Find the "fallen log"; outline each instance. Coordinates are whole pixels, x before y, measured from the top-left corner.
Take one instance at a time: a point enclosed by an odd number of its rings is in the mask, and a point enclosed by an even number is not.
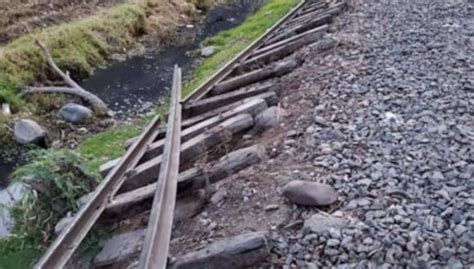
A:
[[[282,41],[268,47],[275,47],[272,49],[265,52],[266,48],[262,49],[263,52],[247,60],[238,67],[239,72],[249,69],[257,65],[260,66],[265,65],[273,61],[281,59],[290,55],[299,49],[307,45],[315,42],[323,36],[324,32],[327,28],[327,25],[319,27]]]
[[[182,166],[203,156],[207,150],[219,144],[227,142],[231,139],[233,135],[250,128],[254,125],[253,117],[249,114],[241,114],[227,120],[215,127],[205,132],[182,144],[181,149],[181,157],[180,162]],[[126,180],[121,188],[120,193],[130,191],[147,185],[155,182],[160,169],[162,158],[163,157],[159,156],[136,167],[134,171]]]
[[[295,69],[300,65],[300,62],[295,59],[291,59],[285,61],[276,63],[270,66],[247,73],[230,79],[222,82],[214,86],[211,91],[211,95],[217,95],[225,93],[241,87],[242,87],[261,81],[268,79],[272,77],[277,77],[282,76],[289,73]]]
[[[205,131],[216,126],[226,120],[239,114],[243,114],[244,113],[252,115],[254,117],[258,114],[263,111],[268,107],[266,103],[263,99],[253,99],[246,103],[245,103],[234,109],[226,112],[220,115],[215,116],[186,129],[182,132],[181,139],[183,143]],[[164,146],[165,140],[161,139],[153,143],[148,147],[147,151],[143,157],[140,161],[140,164],[145,162],[156,157],[163,153]],[[120,158],[113,160],[101,166],[101,173],[105,175],[110,172],[112,168],[120,162]]]
[[[256,267],[269,258],[270,254],[265,232],[254,232],[236,236],[214,243],[203,249],[185,254],[176,258],[174,262],[167,267],[170,269],[200,269],[204,268],[208,269],[235,268],[252,268]]]
[[[235,173],[261,161],[265,155],[264,147],[257,145],[238,150],[226,155],[207,169],[197,168],[192,168],[179,174],[178,191],[180,193],[186,193],[206,187],[207,184],[212,184],[222,180]],[[126,212],[128,207],[152,198],[156,188],[157,182],[144,187],[125,193],[116,196],[110,203],[107,208],[108,211],[121,212]]]
[[[279,86],[272,83],[266,83],[264,84],[250,87],[231,92],[209,97],[209,98],[199,100],[185,106],[186,113],[195,115],[204,113],[209,111],[229,104],[237,101],[243,99],[258,95],[264,93],[268,91],[273,91],[279,95],[280,90]]]

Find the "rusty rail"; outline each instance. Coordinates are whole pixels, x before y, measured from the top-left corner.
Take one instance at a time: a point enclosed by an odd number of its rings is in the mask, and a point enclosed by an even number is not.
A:
[[[174,77],[168,123],[162,163],[159,176],[145,239],[140,258],[139,269],[157,269],[166,268],[175,205],[177,191],[179,167],[181,136],[181,118],[182,110],[180,102],[181,96],[181,70],[176,65],[174,73]]]

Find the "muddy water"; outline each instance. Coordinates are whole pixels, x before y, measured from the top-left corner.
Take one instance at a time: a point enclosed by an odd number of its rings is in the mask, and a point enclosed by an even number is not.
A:
[[[193,39],[186,42],[186,44],[164,48],[157,53],[153,52],[129,58],[125,61],[113,63],[105,69],[97,70],[95,74],[82,82],[82,86],[96,94],[101,98],[120,116],[130,117],[138,113],[145,112],[167,95],[172,77],[173,66],[178,63],[186,75],[190,74],[197,61],[198,56],[191,52],[199,50],[199,44],[206,38],[212,36],[221,31],[229,29],[239,25],[266,0],[236,0],[227,5],[219,5],[208,13],[202,25],[198,29],[190,30],[186,28],[180,29],[184,35],[186,31],[197,31]]]
[[[6,188],[8,184],[10,175],[13,171],[14,165],[14,163],[5,161],[0,158],[0,190]]]

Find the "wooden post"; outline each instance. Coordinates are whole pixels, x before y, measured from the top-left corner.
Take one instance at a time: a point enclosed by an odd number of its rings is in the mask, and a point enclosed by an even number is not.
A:
[[[264,232],[255,232],[236,236],[214,243],[203,249],[185,254],[176,258],[175,262],[168,266],[169,269],[200,269],[243,268],[257,268],[261,263],[266,261],[270,255],[267,240]]]

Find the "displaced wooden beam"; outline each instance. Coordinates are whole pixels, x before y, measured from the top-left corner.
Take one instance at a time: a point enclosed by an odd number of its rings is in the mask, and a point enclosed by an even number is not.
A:
[[[211,111],[198,115],[183,122],[183,128],[187,128],[205,120],[212,117],[223,114],[227,111],[231,110],[254,99],[262,99],[266,102],[268,107],[273,106],[277,104],[279,100],[277,94],[271,90],[270,92],[266,92],[249,98],[244,99],[222,107],[220,107]]]
[[[253,99],[248,102],[241,105],[220,115],[215,116],[199,123],[189,128],[185,129],[182,133],[181,139],[183,143],[198,135],[206,130],[210,129],[218,125],[224,121],[239,114],[243,114],[244,113],[252,115],[254,117],[268,107],[266,103],[263,99]],[[164,146],[165,140],[161,139],[153,143],[148,147],[147,151],[139,163],[143,163],[158,156],[163,153]],[[120,157],[119,159],[112,160],[101,166],[101,173],[105,175],[120,161]]]
[[[295,59],[290,59],[285,61],[276,63],[270,66],[260,69],[241,75],[235,77],[228,80],[222,82],[214,86],[211,91],[211,95],[217,95],[225,93],[233,90],[239,88],[261,81],[268,79],[272,77],[277,77],[282,76],[289,73],[295,69],[300,65],[300,62]]]
[[[312,19],[325,14],[333,16],[338,15],[344,8],[346,4],[345,2],[341,2],[337,4],[336,4],[331,7],[327,9],[319,10],[298,18],[296,18],[288,23],[286,27],[290,28],[303,23],[311,21]]]
[[[328,25],[324,25],[319,27],[302,33],[292,37],[272,44],[267,46],[262,47],[257,50],[254,51],[249,59],[253,58],[251,57],[256,57],[266,52],[270,51],[287,44],[298,40],[304,38],[309,35],[313,35],[313,33],[325,32],[328,28]]]
[[[239,71],[243,71],[252,67],[265,65],[273,61],[278,60],[290,55],[295,52],[299,49],[307,45],[315,42],[323,36],[324,32],[327,28],[327,24],[323,26],[319,27],[290,38],[279,42],[275,44],[267,47],[275,47],[272,49],[267,51],[263,51],[267,48],[262,49],[263,53],[257,55],[249,59],[243,63],[239,67]]]
[[[222,143],[229,141],[233,135],[252,127],[254,123],[253,117],[249,114],[241,114],[227,120],[215,127],[203,133],[184,143],[181,148],[181,157],[180,161],[182,165],[186,164],[201,157],[210,148]],[[126,179],[120,192],[127,192],[147,185],[152,183],[156,180],[156,176],[159,172],[162,159],[163,157],[159,156],[136,167],[132,174]]]
[[[197,115],[182,122],[182,128],[186,129],[203,121],[218,115],[221,115],[226,112],[233,109],[237,108],[237,107],[249,102],[254,99],[262,99],[266,102],[268,107],[277,105],[279,100],[277,95],[274,91],[270,91],[261,94],[244,99],[222,107],[220,107],[202,114]],[[127,148],[133,144],[136,141],[137,137],[135,137],[128,140],[124,143],[124,147]],[[164,137],[166,133],[166,129],[162,127],[159,133],[155,142]]]
[[[268,45],[275,43],[293,36],[311,29],[321,26],[325,24],[329,24],[332,20],[332,15],[326,13],[314,18],[313,17],[310,21],[301,23],[291,27],[281,32],[277,35],[274,37],[266,41],[265,44]]]
[[[200,269],[204,268],[209,269],[234,268],[254,268],[264,262],[269,258],[270,254],[265,232],[253,232],[232,237],[212,244],[207,247],[197,251],[188,253],[182,256],[177,257],[175,261],[167,267],[170,269]]]
[[[184,172],[180,173],[178,183],[178,192],[180,193],[193,191],[203,188],[208,184],[212,184],[222,180],[235,173],[259,162],[265,157],[265,150],[261,145],[256,145],[232,152],[226,155],[207,169],[196,168],[192,168]],[[144,187],[125,193],[118,195],[112,200],[107,208],[107,211],[120,212],[126,212],[128,207],[152,198],[156,188],[156,183],[154,183]]]
[[[186,113],[195,115],[204,113],[209,111],[232,103],[237,101],[264,93],[268,91],[273,91],[278,94],[280,92],[280,88],[278,85],[271,83],[267,83],[260,85],[255,85],[251,87],[245,88],[227,93],[222,94],[210,97],[193,102],[190,104],[185,106]]]

